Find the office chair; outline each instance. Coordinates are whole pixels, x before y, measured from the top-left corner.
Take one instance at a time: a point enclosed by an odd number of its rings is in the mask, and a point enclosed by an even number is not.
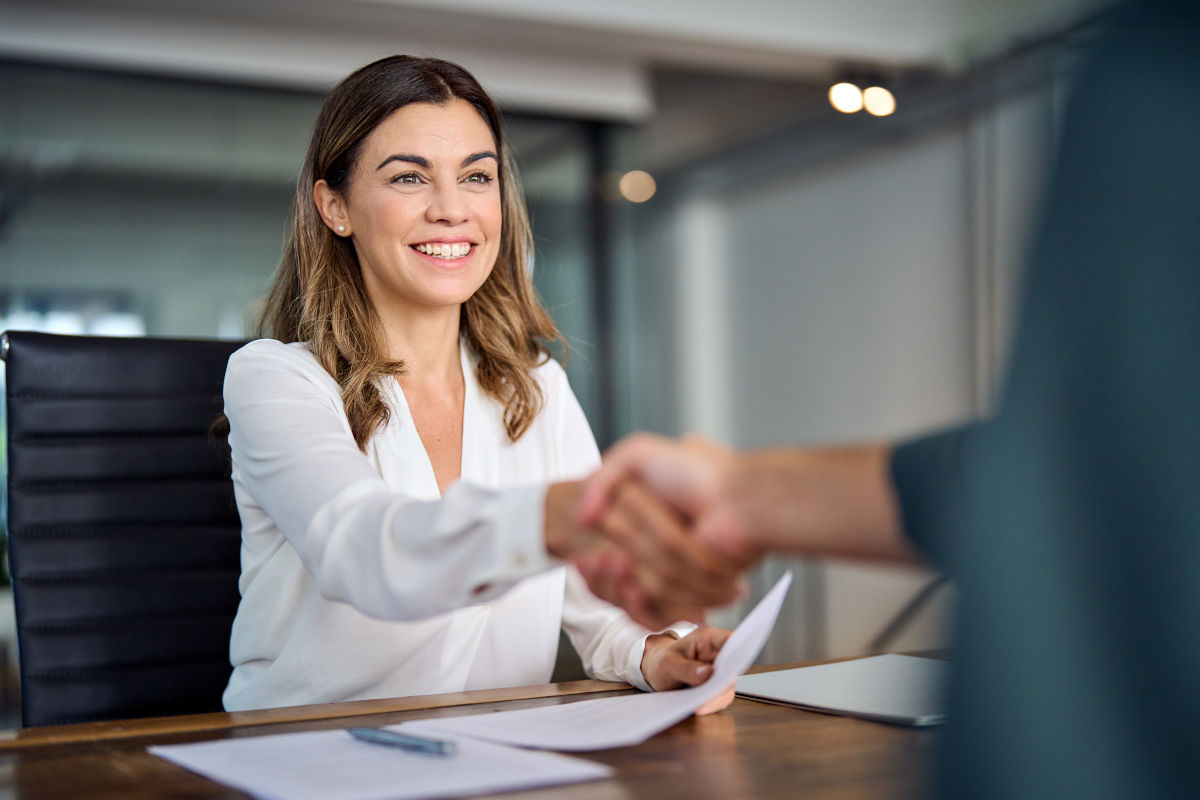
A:
[[[221,695],[230,673],[228,637],[238,602],[240,530],[223,445],[214,443],[208,429],[222,408],[222,385],[228,357],[242,342],[72,336],[10,331],[0,341],[6,369],[8,491],[7,506],[8,542],[18,638],[23,725],[28,726],[221,710]]]

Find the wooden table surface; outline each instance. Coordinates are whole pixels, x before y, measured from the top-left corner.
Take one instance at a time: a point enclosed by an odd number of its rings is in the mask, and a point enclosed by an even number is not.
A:
[[[715,715],[685,720],[639,746],[575,755],[615,767],[613,779],[506,794],[505,798],[577,798],[581,800],[695,798],[899,798],[919,796],[926,787],[937,733],[816,713],[737,698],[727,710]],[[248,795],[194,774],[145,752],[146,745],[360,725],[380,726],[408,720],[532,706],[626,693],[631,689],[599,680],[540,686],[230,713],[222,713],[45,727],[0,733],[0,798],[46,799],[125,798],[244,798]]]

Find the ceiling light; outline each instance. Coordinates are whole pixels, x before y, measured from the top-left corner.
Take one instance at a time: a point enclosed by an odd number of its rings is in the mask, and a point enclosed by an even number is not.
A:
[[[886,88],[879,86],[870,86],[862,94],[862,103],[867,112],[875,116],[886,116],[892,114],[896,108],[896,101],[892,93]]]
[[[828,93],[829,102],[837,110],[843,113],[855,113],[862,109],[864,100],[862,92],[858,86],[849,82],[839,82],[830,87]]]
[[[624,174],[619,181],[619,189],[622,196],[631,203],[642,203],[652,198],[656,191],[656,182],[650,174],[642,170],[633,170]]]

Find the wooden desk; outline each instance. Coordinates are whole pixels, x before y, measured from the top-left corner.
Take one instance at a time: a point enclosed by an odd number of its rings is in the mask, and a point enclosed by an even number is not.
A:
[[[614,778],[603,781],[501,795],[506,798],[652,799],[678,798],[898,798],[919,796],[926,785],[935,740],[933,731],[896,727],[738,699],[724,713],[682,721],[640,746],[580,755],[616,768]],[[346,726],[356,724],[379,726],[414,719],[475,713],[489,709],[526,707],[624,693],[632,690],[598,680],[541,686],[233,713],[220,713],[38,728],[0,733],[0,797],[27,800],[53,798],[244,798],[243,794],[145,753],[146,745]]]

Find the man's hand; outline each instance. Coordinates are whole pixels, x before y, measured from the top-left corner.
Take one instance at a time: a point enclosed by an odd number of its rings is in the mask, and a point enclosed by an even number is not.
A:
[[[691,532],[719,551],[724,558],[736,562],[740,569],[759,559],[763,553],[752,541],[733,504],[732,490],[737,476],[737,455],[729,450],[696,436],[674,440],[650,434],[640,433],[627,437],[606,452],[602,466],[584,482],[580,498],[579,515],[584,524],[597,520],[624,482],[641,483],[688,522]]]
[[[577,516],[580,483],[553,484],[547,492],[545,506],[545,538],[547,550],[556,557],[571,561],[590,572],[589,586],[595,595],[624,609],[632,619],[647,628],[658,629],[682,620],[702,622],[705,609],[734,602],[741,588],[724,559],[685,530],[683,519],[669,506],[638,484],[627,482],[616,487],[595,519],[585,524]]]
[[[701,626],[684,638],[678,639],[669,634],[655,634],[647,638],[641,665],[642,675],[655,692],[702,684],[710,678],[713,672],[712,663],[732,632]],[[695,714],[700,715],[716,712],[728,706],[734,695],[734,687],[730,686],[727,690],[697,710]]]
[[[680,619],[700,620],[700,610],[731,603],[744,593],[740,577],[742,571],[762,554],[748,540],[729,500],[728,483],[735,456],[730,452],[698,438],[675,441],[647,434],[636,434],[610,448],[600,469],[584,482],[578,511],[581,524],[595,524],[613,544],[616,551],[594,551],[573,560],[594,594],[625,608],[633,618],[647,627],[660,628]],[[641,506],[665,503],[679,524],[674,528],[648,527],[635,518],[622,519],[621,507],[633,499]]]
[[[614,488],[594,524],[616,551],[594,551],[577,560],[590,573],[598,563],[600,570],[593,582],[593,592],[622,606],[635,620],[647,627],[659,629],[682,619],[702,622],[704,609],[731,603],[740,597],[739,571],[723,555],[701,541],[685,527],[685,518],[640,483],[626,480]]]

